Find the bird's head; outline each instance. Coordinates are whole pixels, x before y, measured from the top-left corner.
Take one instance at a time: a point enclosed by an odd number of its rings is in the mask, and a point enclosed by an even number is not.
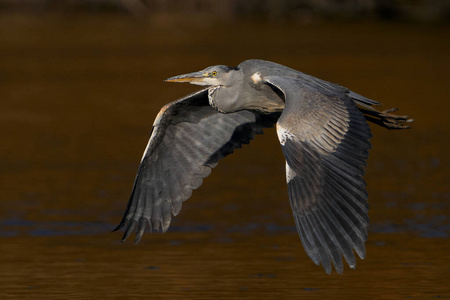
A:
[[[229,86],[230,76],[233,71],[237,69],[222,65],[218,65],[216,66],[212,66],[200,71],[171,77],[165,80],[167,82],[187,82],[191,84],[206,86]]]

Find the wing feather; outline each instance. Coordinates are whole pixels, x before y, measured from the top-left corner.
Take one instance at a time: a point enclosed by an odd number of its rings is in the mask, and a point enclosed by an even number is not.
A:
[[[353,248],[361,258],[365,258],[365,247],[364,243],[367,238],[367,227],[369,223],[366,185],[363,178],[368,152],[371,146],[369,141],[371,134],[363,115],[358,109],[348,94],[332,95],[316,90],[305,88],[298,79],[275,76],[263,76],[263,81],[281,91],[285,98],[285,107],[277,123],[277,131],[286,161],[289,197],[297,229],[307,254],[317,264],[322,264],[326,272],[330,274],[333,265],[339,274],[343,272],[342,255],[351,268],[355,268],[356,263]],[[367,102],[365,98],[360,99],[368,104],[376,104]],[[356,93],[351,96],[359,97]]]
[[[125,227],[125,232],[122,240],[125,241],[136,229],[136,243],[140,240],[147,226],[152,230],[160,230],[164,232],[169,228],[172,217],[180,212],[183,202],[191,196],[193,190],[199,187],[219,160],[250,141],[257,134],[261,134],[263,128],[272,127],[281,114],[277,113],[264,115],[257,112],[245,110],[227,114],[220,113],[210,106],[208,100],[208,90],[204,89],[173,102],[163,107],[155,120],[149,141],[141,161],[126,210],[122,220],[115,230]]]

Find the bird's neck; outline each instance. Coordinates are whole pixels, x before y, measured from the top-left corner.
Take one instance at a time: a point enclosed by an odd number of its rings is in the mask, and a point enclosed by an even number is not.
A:
[[[244,109],[240,105],[238,100],[242,90],[243,78],[242,70],[232,70],[227,79],[223,85],[211,86],[208,91],[208,96],[210,105],[219,111],[223,113],[229,113]]]
[[[223,112],[217,105],[216,98],[217,94],[215,93],[222,87],[219,85],[217,86],[211,86],[208,90],[208,98],[210,106],[211,106],[217,110],[221,112]]]
[[[239,106],[238,99],[238,94],[239,94],[237,89],[233,87],[221,86],[212,86],[208,91],[209,104],[214,108],[220,112],[225,113],[229,113],[237,111],[243,109]]]

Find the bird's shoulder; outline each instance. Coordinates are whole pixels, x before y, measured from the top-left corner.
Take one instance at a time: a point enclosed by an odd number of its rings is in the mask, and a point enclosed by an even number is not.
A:
[[[147,146],[142,157],[141,162],[143,162],[153,151],[162,140],[164,138],[167,129],[170,124],[175,125],[181,122],[195,122],[198,120],[193,119],[192,112],[200,110],[206,107],[208,112],[210,108],[208,100],[208,89],[205,88],[168,103],[161,108],[154,121]]]

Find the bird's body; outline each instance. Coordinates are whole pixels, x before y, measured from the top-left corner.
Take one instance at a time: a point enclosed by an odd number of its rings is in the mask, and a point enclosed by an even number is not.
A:
[[[367,192],[363,177],[371,136],[367,120],[388,128],[408,128],[400,123],[413,121],[405,116],[391,115],[391,111],[379,112],[372,107],[380,104],[340,86],[275,63],[261,60],[247,60],[235,68],[220,66],[209,67],[201,71],[168,78],[168,82],[187,82],[208,87],[163,107],[155,120],[149,142],[142,158],[125,215],[117,229],[126,226],[124,241],[136,227],[136,241],[140,240],[147,225],[150,229],[166,231],[169,227],[172,215],[177,215],[181,209],[182,204],[210,173],[219,160],[250,141],[265,128],[276,125],[277,133],[286,161],[286,178],[290,201],[297,229],[308,256],[317,264],[322,264],[327,272],[331,272],[332,262],[338,272],[342,274],[343,266],[342,255],[352,269],[356,265],[353,248],[362,259],[365,255],[364,243],[367,238],[368,214]]]

